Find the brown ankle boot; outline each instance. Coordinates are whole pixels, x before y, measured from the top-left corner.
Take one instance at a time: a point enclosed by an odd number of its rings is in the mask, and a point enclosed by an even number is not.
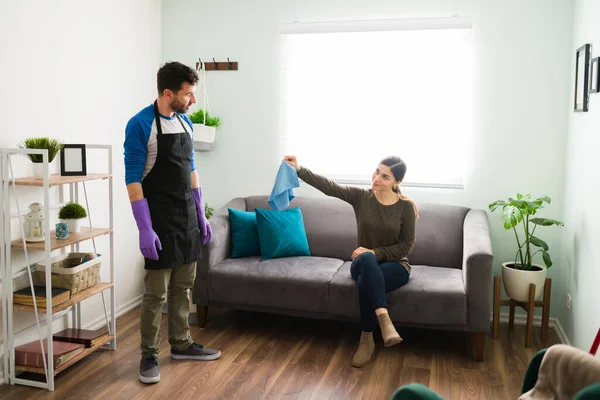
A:
[[[398,333],[395,328],[390,318],[388,313],[383,313],[378,315],[378,319],[385,347],[389,347],[398,344],[403,340]]]
[[[375,347],[372,332],[362,332],[358,347],[354,355],[352,360],[351,365],[355,367],[362,367],[368,364],[373,360],[373,356]]]

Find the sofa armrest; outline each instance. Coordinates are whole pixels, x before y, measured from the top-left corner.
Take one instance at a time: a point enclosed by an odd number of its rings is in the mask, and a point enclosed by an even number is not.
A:
[[[487,215],[484,210],[470,209],[465,218],[463,228],[463,280],[467,296],[467,326],[469,332],[488,332],[490,327],[490,317],[493,287],[493,255]]]
[[[202,246],[202,256],[197,262],[195,283],[192,292],[192,300],[194,304],[208,305],[208,287],[207,283],[208,277],[208,273],[211,267],[223,261],[231,255],[230,236],[230,228],[228,212],[228,208],[232,208],[244,211],[246,210],[246,202],[244,198],[235,198],[213,214],[209,220],[213,235],[212,242]]]

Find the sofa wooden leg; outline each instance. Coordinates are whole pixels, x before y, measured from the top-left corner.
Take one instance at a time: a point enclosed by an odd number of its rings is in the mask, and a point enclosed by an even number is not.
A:
[[[500,312],[501,300],[501,279],[499,275],[494,278],[494,289],[493,312],[493,324],[492,328],[493,336],[492,334],[493,339],[498,339],[499,323]]]
[[[486,333],[482,332],[473,332],[472,335],[472,339],[474,347],[475,357],[475,361],[481,362],[483,359],[485,345]]]
[[[197,313],[198,323],[200,327],[205,327],[207,319],[208,307],[206,306],[201,305],[197,304]]]

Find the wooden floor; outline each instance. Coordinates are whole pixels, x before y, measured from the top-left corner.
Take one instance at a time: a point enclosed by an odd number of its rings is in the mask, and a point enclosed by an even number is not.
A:
[[[0,385],[0,399],[178,399],[389,399],[396,388],[406,383],[417,382],[427,385],[446,399],[518,399],[525,370],[530,359],[537,349],[544,347],[539,341],[539,328],[535,328],[533,349],[524,349],[524,326],[518,326],[510,333],[503,324],[498,341],[486,336],[485,359],[482,363],[472,361],[470,338],[467,334],[411,329],[400,329],[404,342],[392,348],[381,347],[381,338],[377,337],[377,357],[375,362],[360,369],[350,367],[350,361],[359,337],[358,324],[324,321],[224,310],[210,310],[207,328],[191,327],[193,337],[204,345],[221,349],[224,355],[220,360],[208,362],[170,360],[166,334],[163,338],[160,356],[161,380],[159,384],[145,385],[138,381],[139,353],[139,307],[117,320],[118,348],[116,352],[100,350],[56,376],[56,392],[21,386]],[[550,330],[550,345],[559,342],[556,332]],[[166,333],[166,316],[162,316],[162,332]]]

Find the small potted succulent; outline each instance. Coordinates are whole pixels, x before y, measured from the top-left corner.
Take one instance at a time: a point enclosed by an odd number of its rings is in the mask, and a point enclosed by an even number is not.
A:
[[[194,146],[196,150],[203,151],[207,151],[211,150],[215,139],[216,128],[220,125],[220,117],[212,116],[201,108],[188,116],[193,124],[194,134]]]
[[[43,149],[48,150],[48,164],[52,163],[57,155],[63,147],[63,143],[57,139],[44,137],[27,138],[17,146],[20,148],[25,149]],[[38,179],[43,179],[43,156],[40,154],[27,154],[26,156],[32,161],[33,165],[34,177]]]
[[[80,231],[81,225],[81,220],[87,217],[87,213],[84,207],[79,204],[75,203],[68,203],[59,210],[58,216],[61,221],[68,224],[70,233],[76,233]]]

